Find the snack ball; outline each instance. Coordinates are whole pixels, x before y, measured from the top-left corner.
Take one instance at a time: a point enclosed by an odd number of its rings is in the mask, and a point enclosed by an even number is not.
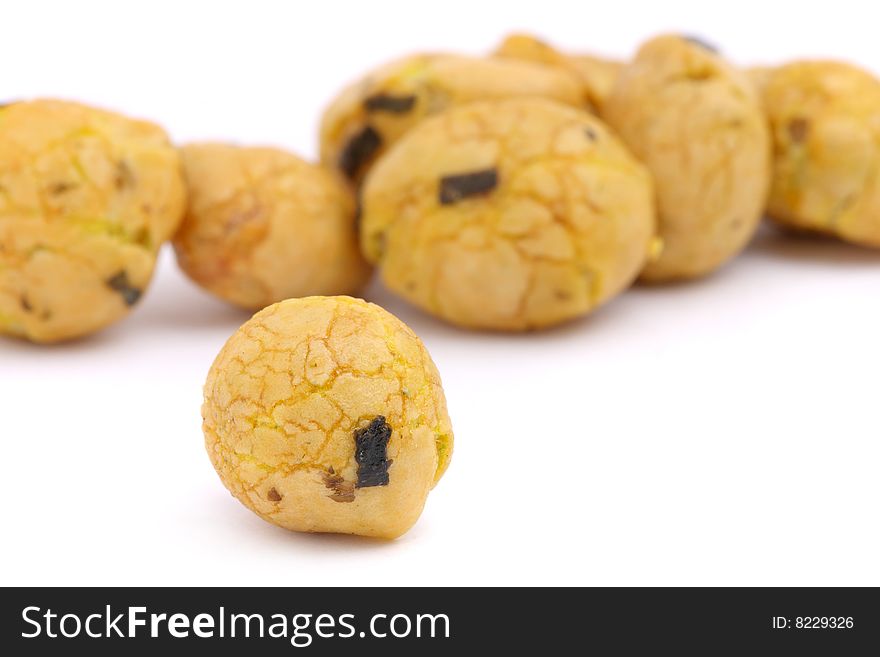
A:
[[[533,96],[550,98],[576,106],[581,102],[579,82],[568,72],[528,62],[452,55],[416,55],[389,63],[344,89],[325,111],[320,128],[321,158],[326,165],[336,167],[350,180],[358,184],[373,162],[391,145],[411,128],[427,117],[459,104],[482,99]]]
[[[852,243],[880,248],[880,102],[880,81],[869,73],[846,63],[830,61],[803,61],[789,64],[765,73],[762,86],[764,102],[771,126],[774,148],[773,184],[767,212],[778,223],[791,228],[829,234]]]
[[[665,35],[643,44],[634,61],[623,68],[604,107],[603,116],[639,159],[647,165],[655,179],[658,205],[659,233],[664,246],[658,257],[649,263],[642,274],[643,281],[664,281],[698,277],[712,272],[741,251],[753,236],[762,217],[770,182],[771,153],[768,129],[757,93],[746,74],[730,66],[701,41]]]
[[[0,106],[0,333],[43,343],[55,342],[91,334],[124,317],[140,299],[150,281],[160,246],[171,236],[180,221],[185,206],[185,191],[178,155],[163,130],[152,124],[71,102],[39,100]]]
[[[564,69],[574,74],[581,84],[584,103],[589,110],[600,113],[622,66],[621,62],[586,54],[565,54],[536,37],[525,34],[511,34],[506,37],[494,52],[494,56],[535,62]]]
[[[324,167],[310,164],[291,154],[277,149],[205,143],[186,146],[181,150],[185,176],[190,193],[186,215],[173,241],[179,265],[191,279],[220,298],[247,309],[257,310],[284,299],[293,297],[355,293],[364,285],[371,271],[359,252],[355,219],[355,203],[350,189],[337,173]]]
[[[387,286],[421,308],[461,327],[515,331],[551,326],[588,313],[626,288],[644,265],[656,229],[650,176],[602,122],[587,112],[544,99],[509,99],[464,105],[427,120],[405,135],[372,169],[362,190],[361,245],[369,261],[377,265]]]
[[[446,470],[452,453],[453,436],[439,374],[422,342],[405,324],[381,308],[358,299],[339,296],[286,300],[260,311],[230,338],[212,365],[204,390],[203,426],[208,454],[224,485],[249,509],[273,524],[295,531],[344,533],[387,538],[401,536],[417,521],[429,492]]]

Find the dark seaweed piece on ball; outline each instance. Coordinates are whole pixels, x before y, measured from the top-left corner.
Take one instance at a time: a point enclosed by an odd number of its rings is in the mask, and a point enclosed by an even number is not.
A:
[[[342,152],[339,161],[339,166],[349,179],[354,179],[363,166],[376,154],[382,143],[381,135],[371,126],[367,125],[349,140]]]
[[[142,290],[132,286],[125,271],[120,271],[105,282],[113,290],[121,295],[126,305],[131,306],[135,305],[142,295]]]
[[[387,424],[384,416],[376,416],[368,426],[355,431],[355,457],[358,467],[356,488],[362,488],[376,486],[386,486],[389,482],[388,469],[393,461],[387,460],[387,445],[392,433],[391,427]]]
[[[416,95],[397,96],[389,94],[378,93],[368,97],[364,101],[364,108],[369,112],[386,112],[400,114],[406,113],[412,110],[416,102]]]
[[[467,197],[488,193],[498,185],[498,174],[495,168],[460,174],[452,175],[441,178],[439,192],[439,202],[444,205],[453,204]]]
[[[691,35],[682,35],[681,38],[690,43],[715,54],[719,54],[719,49],[713,44],[697,36]]]

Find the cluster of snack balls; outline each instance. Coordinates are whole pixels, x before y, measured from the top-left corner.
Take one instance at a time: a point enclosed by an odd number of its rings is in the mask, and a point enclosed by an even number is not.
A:
[[[209,371],[203,413],[207,450],[224,483],[240,501],[268,521],[290,529],[395,537],[410,529],[450,460],[453,439],[439,375],[422,342],[407,326],[379,307],[345,295],[358,293],[376,266],[387,287],[422,309],[461,327],[510,331],[539,330],[589,313],[634,283],[674,281],[708,275],[744,249],[765,213],[784,226],[829,234],[857,244],[880,247],[880,81],[850,64],[808,60],[770,69],[739,70],[700,40],[672,35],[651,39],[627,64],[561,52],[527,35],[508,37],[490,58],[422,54],[393,62],[347,87],[327,109],[321,125],[321,165],[311,164],[278,149],[200,143],[176,149],[159,127],[81,105],[44,99],[0,107],[0,333],[48,343],[89,334],[121,318],[140,298],[151,277],[160,245],[171,239],[181,268],[203,288],[242,308],[261,310],[232,336]]]

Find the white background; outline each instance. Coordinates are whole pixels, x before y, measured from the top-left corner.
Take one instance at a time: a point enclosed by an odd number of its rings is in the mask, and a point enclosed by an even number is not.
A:
[[[457,440],[453,464],[413,530],[395,543],[289,533],[262,522],[226,493],[203,451],[199,411],[202,383],[216,351],[246,316],[201,292],[182,277],[166,251],[153,287],[132,317],[92,339],[51,348],[0,339],[0,411],[2,530],[0,573],[1,584],[215,585],[464,584],[879,585],[880,581],[878,382],[880,378],[880,254],[836,243],[782,237],[771,230],[721,273],[693,284],[633,290],[591,318],[542,334],[504,336],[459,332],[411,309],[374,284],[366,295],[406,320],[426,341],[443,375]],[[50,95],[78,99],[159,121],[179,140],[210,138],[278,144],[313,157],[319,112],[340,85],[375,64],[413,50],[487,51],[510,29],[530,29],[566,47],[626,56],[647,36],[665,30],[701,34],[743,64],[813,55],[842,56],[880,70],[877,24],[870,2],[505,2],[249,2],[240,3],[21,2],[4,4],[0,45],[0,99]]]

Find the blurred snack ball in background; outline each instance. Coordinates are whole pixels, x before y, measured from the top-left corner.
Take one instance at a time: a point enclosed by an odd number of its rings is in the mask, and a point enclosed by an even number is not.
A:
[[[506,37],[493,53],[497,57],[525,60],[565,69],[574,75],[580,83],[585,106],[592,111],[600,113],[622,67],[622,63],[613,60],[586,54],[569,54],[563,53],[536,37],[525,34],[511,34]]]
[[[770,183],[771,153],[768,129],[756,90],[746,74],[728,65],[711,49],[697,40],[663,35],[644,44],[632,62],[623,67],[604,106],[602,115],[653,174],[657,192],[659,228],[662,247],[659,257],[648,264],[642,274],[642,280],[657,281],[692,278],[708,274],[740,252],[754,235],[763,213]]]
[[[189,197],[186,215],[173,241],[179,264],[186,274],[201,286],[223,299],[244,308],[256,310],[286,298],[306,296],[357,293],[366,282],[371,270],[359,252],[355,219],[355,204],[352,193],[340,176],[332,170],[305,162],[294,155],[278,149],[203,143],[185,146],[181,150]]]
[[[0,333],[24,338],[37,342],[54,342],[88,335],[124,317],[139,300],[151,279],[159,247],[173,234],[182,216],[186,198],[178,155],[163,130],[152,124],[74,103],[52,100],[13,103],[0,108]]]
[[[373,162],[399,138],[426,117],[463,103],[485,99],[532,96],[551,98],[563,103],[577,105],[582,103],[581,89],[578,80],[568,71],[523,61],[436,54],[432,55],[413,55],[387,64],[345,88],[328,107],[323,116],[320,131],[321,160],[328,166],[336,167],[355,183],[359,183]]]
[[[759,69],[752,73],[762,90],[765,107],[770,120],[775,152],[772,191],[768,208],[770,217],[784,226],[829,234],[856,244],[880,247],[880,81],[869,73],[846,63],[830,61],[800,61],[771,70]]]
[[[266,521],[294,531],[344,533],[390,538],[403,534],[417,521],[429,492],[445,472],[452,454],[453,436],[439,374],[421,341],[405,324],[378,306],[351,297],[313,297],[283,301],[259,312],[230,338],[212,365],[204,390],[203,424],[208,454],[223,482],[236,498]]]
[[[366,257],[381,268],[382,278],[391,289],[427,311],[462,327],[518,331],[550,326],[588,313],[626,288],[643,266],[655,231],[650,175],[600,121],[586,112],[548,100],[532,98],[481,102],[463,105],[421,123],[400,140],[372,169],[362,191],[361,240]]]

